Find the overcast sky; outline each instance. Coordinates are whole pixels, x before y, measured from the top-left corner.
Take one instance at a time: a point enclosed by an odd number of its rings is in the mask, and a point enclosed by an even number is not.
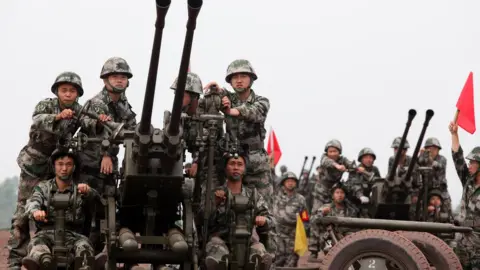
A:
[[[252,62],[259,78],[252,87],[258,94],[269,98],[271,106],[266,125],[274,128],[283,153],[280,162],[298,174],[305,155],[315,155],[319,158],[327,141],[335,137],[342,142],[345,156],[356,159],[360,148],[371,147],[377,154],[377,164],[382,174],[386,174],[388,157],[394,152],[390,147],[393,139],[403,133],[409,108],[415,108],[418,113],[408,136],[413,152],[427,109],[433,109],[435,113],[426,135],[438,137],[444,147],[441,153],[448,159],[447,173],[450,190],[455,206],[461,197],[461,186],[454,169],[450,151],[449,121],[453,118],[457,99],[470,71],[480,72],[480,32],[479,1],[424,0],[420,1],[363,1],[357,0],[341,1],[207,0],[200,13],[194,39],[191,61],[192,71],[198,73],[204,84],[213,80],[225,85],[225,71],[231,60],[244,57]],[[140,120],[155,23],[155,5],[153,0],[134,1],[130,0],[75,1],[1,0],[0,5],[0,83],[3,95],[0,111],[3,116],[1,178],[20,174],[16,159],[21,148],[26,144],[34,106],[42,99],[52,96],[50,88],[56,76],[62,71],[75,71],[82,77],[85,93],[81,103],[101,90],[100,69],[107,58],[114,56],[124,57],[129,63],[134,73],[127,95]],[[173,2],[167,15],[161,54],[153,120],[155,126],[160,127],[165,109],[171,110],[173,93],[169,88],[178,73],[187,17],[186,0]],[[476,144],[475,136],[461,130],[460,135],[462,146],[469,152]]]

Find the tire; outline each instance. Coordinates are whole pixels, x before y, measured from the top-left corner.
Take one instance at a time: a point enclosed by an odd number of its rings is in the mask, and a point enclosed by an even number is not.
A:
[[[429,270],[430,266],[424,254],[410,241],[399,234],[393,232],[382,230],[363,230],[346,236],[333,246],[329,252],[325,256],[320,266],[321,270],[341,270],[346,269],[358,258],[363,255],[374,254],[378,256],[386,256],[396,261],[401,265],[402,269],[411,270]]]
[[[461,270],[463,269],[459,259],[454,252],[452,248],[439,238],[429,233],[423,232],[397,231],[397,233],[401,235],[408,239],[416,245],[423,253],[432,266],[437,270]]]

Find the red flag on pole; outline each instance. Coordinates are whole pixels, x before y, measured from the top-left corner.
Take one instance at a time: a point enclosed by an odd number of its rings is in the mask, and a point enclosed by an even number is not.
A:
[[[277,165],[281,157],[282,153],[278,142],[274,131],[271,129],[267,147],[267,152],[269,156],[273,155],[274,165]]]
[[[471,71],[464,86],[456,105],[457,109],[455,120],[459,127],[463,128],[463,129],[473,135],[476,130],[475,118],[474,101],[473,75]]]

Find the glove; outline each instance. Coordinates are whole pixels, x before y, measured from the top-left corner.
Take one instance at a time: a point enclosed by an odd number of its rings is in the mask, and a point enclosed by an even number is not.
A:
[[[365,196],[362,196],[359,198],[361,202],[361,204],[368,204],[369,202],[369,198]]]

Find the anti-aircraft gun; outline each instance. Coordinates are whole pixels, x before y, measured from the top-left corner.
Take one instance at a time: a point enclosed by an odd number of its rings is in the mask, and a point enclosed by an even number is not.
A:
[[[191,269],[196,263],[193,230],[193,216],[190,200],[193,193],[183,179],[183,151],[181,117],[183,100],[196,20],[202,5],[203,0],[188,0],[188,18],[186,35],[172,110],[164,113],[164,129],[154,128],[151,124],[157,74],[163,29],[165,24],[165,19],[171,0],[156,0],[156,8],[157,18],[155,26],[155,32],[141,119],[135,130],[126,130],[121,123],[107,122],[103,123],[112,131],[109,140],[103,141],[102,144],[124,144],[125,154],[119,186],[109,186],[105,187],[106,205],[106,218],[102,223],[102,230],[106,236],[106,249],[108,253],[107,269],[111,270],[116,269],[116,263],[123,263],[129,266],[142,263],[148,263],[155,267],[166,264],[180,264],[182,269]],[[180,218],[183,222],[180,229],[174,225]],[[178,215],[178,209],[182,209],[182,213]],[[142,236],[134,236],[137,232]]]
[[[434,113],[432,110],[427,110],[425,121],[414,152],[408,168],[404,174],[399,176],[397,170],[401,153],[412,121],[416,114],[416,110],[410,110],[406,127],[400,142],[399,149],[395,156],[393,165],[386,179],[375,179],[371,197],[373,219],[334,217],[321,217],[316,219],[319,225],[325,227],[334,232],[336,227],[342,227],[362,229],[340,240],[331,248],[322,261],[321,269],[348,269],[351,265],[356,269],[366,269],[370,268],[383,269],[428,269],[433,266],[437,269],[462,269],[460,262],[450,247],[440,239],[431,233],[470,233],[473,228],[456,226],[452,224],[425,222],[409,221],[411,203],[410,205],[408,197],[415,183],[410,179],[417,161],[418,155],[428,124]],[[416,211],[421,211],[417,207]]]

